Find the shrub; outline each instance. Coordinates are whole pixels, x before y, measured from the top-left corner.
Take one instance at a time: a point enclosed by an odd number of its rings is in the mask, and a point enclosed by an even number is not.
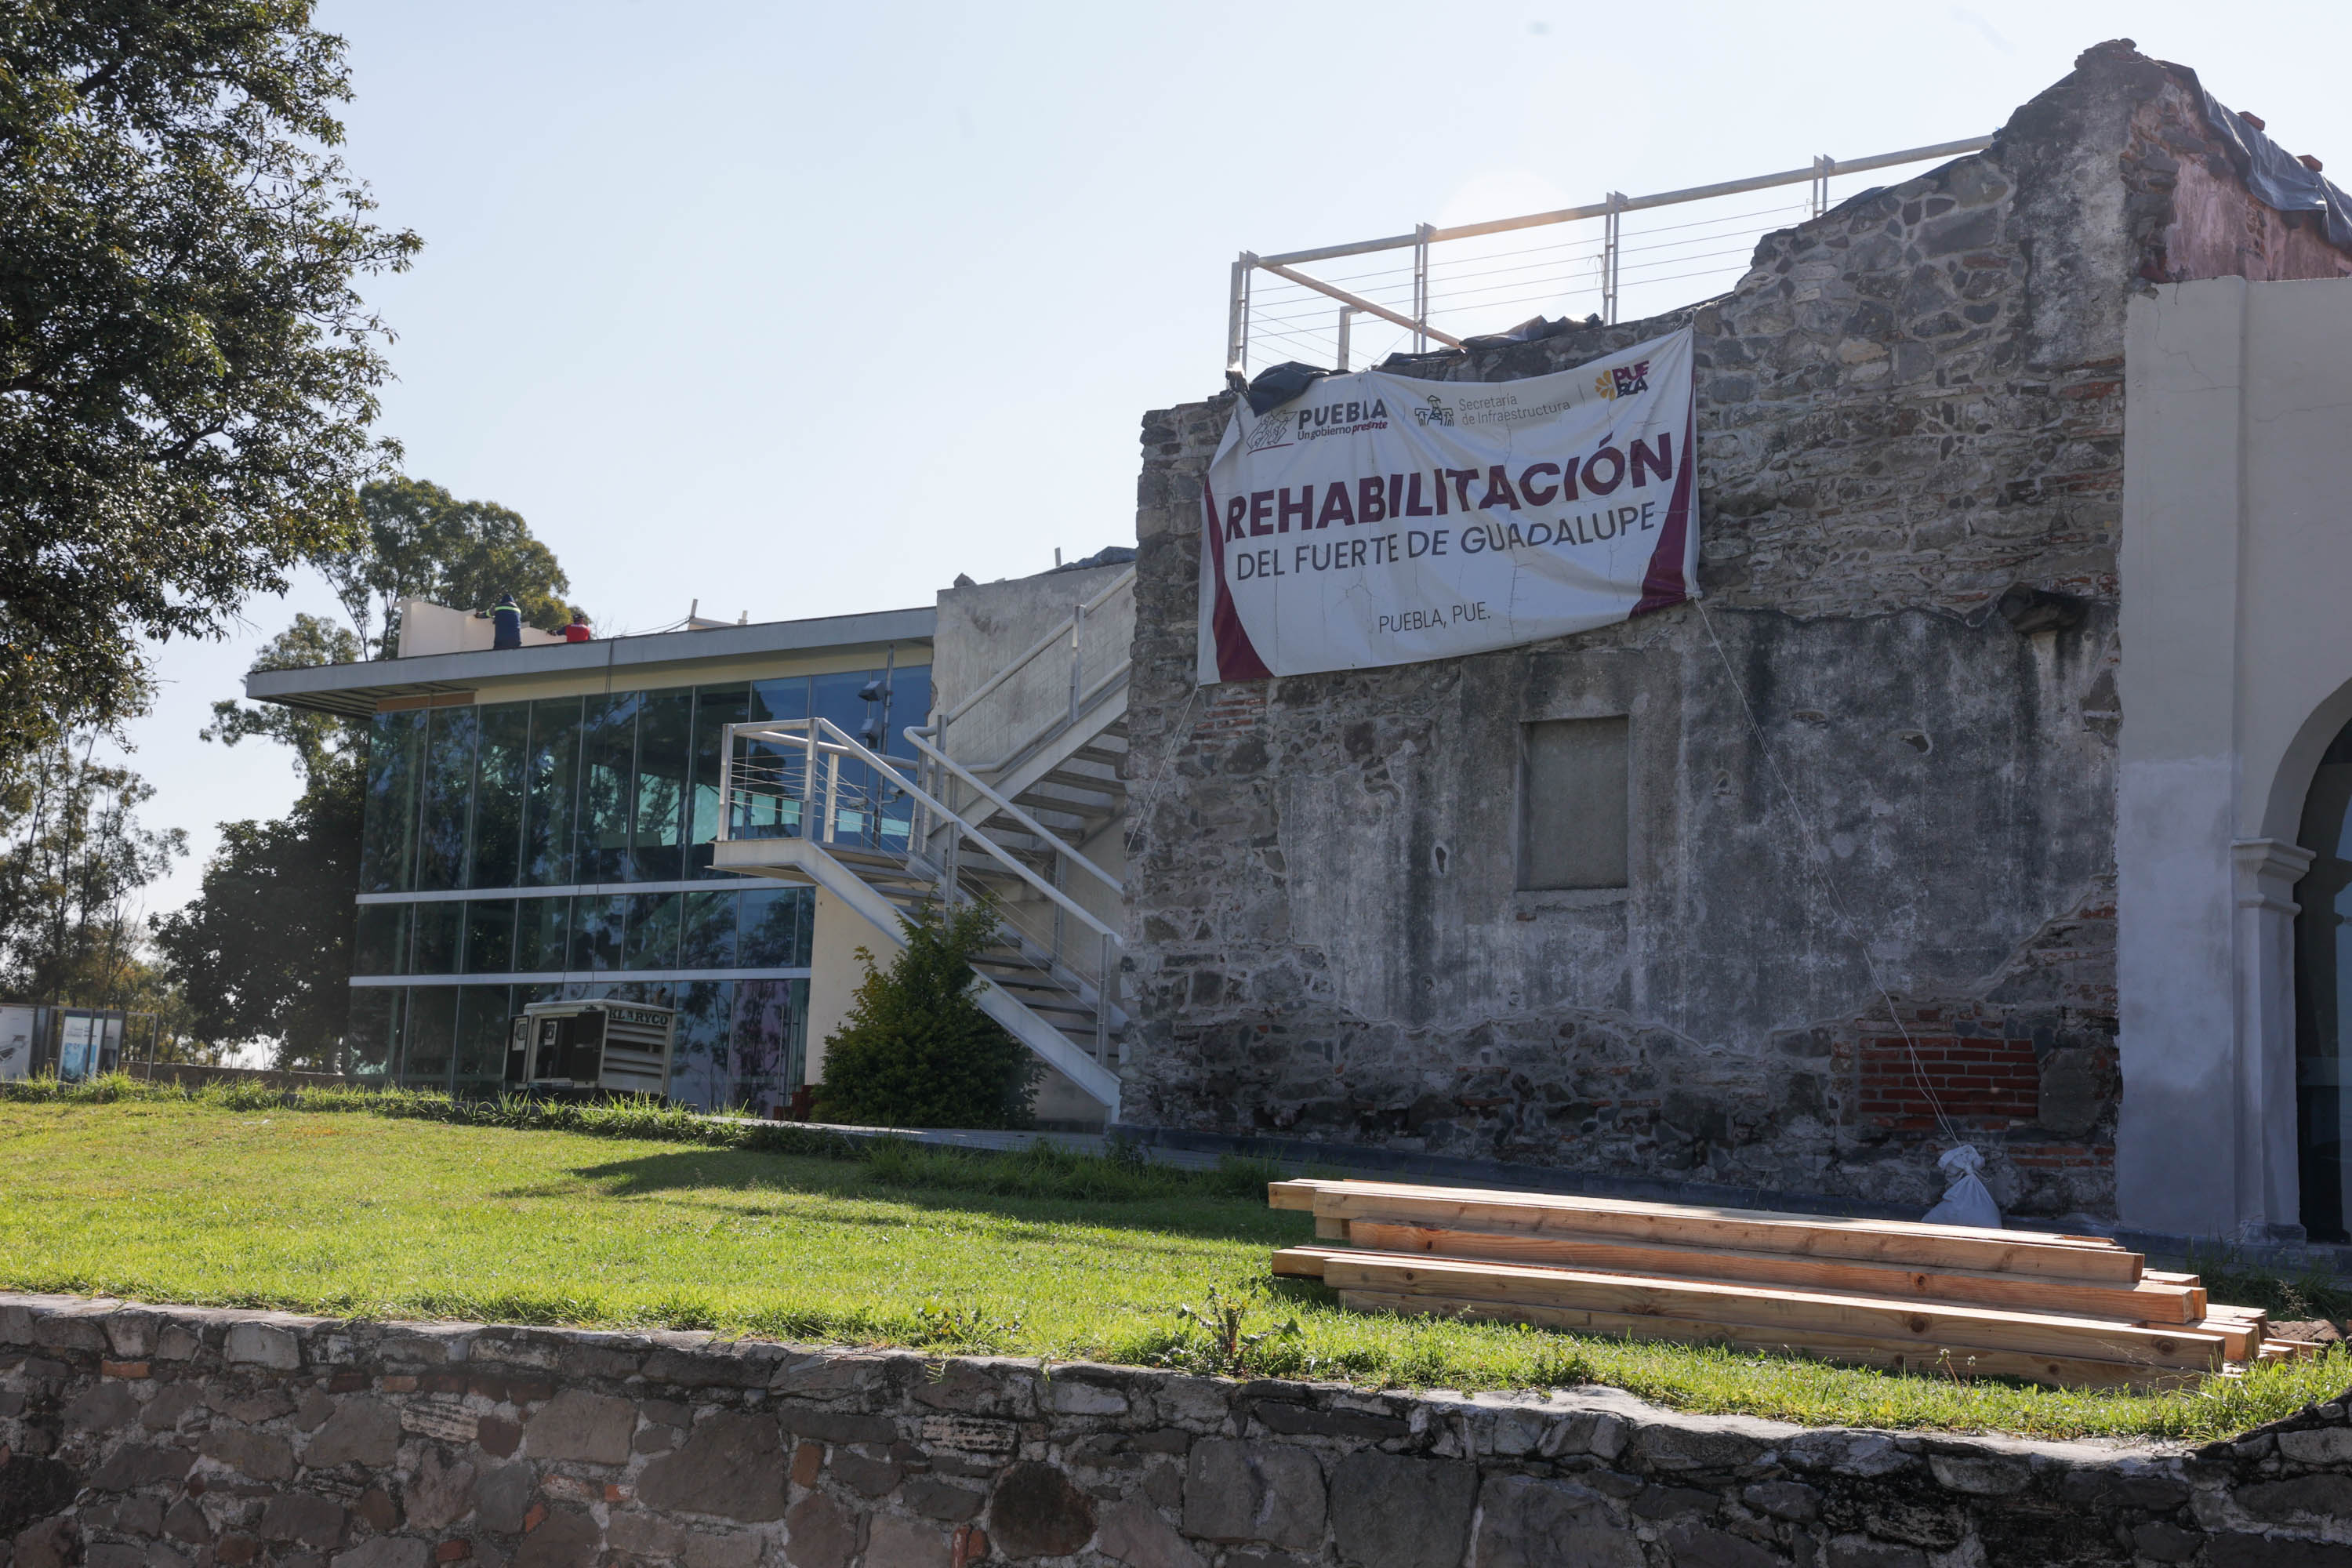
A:
[[[1025,1047],[982,1011],[970,994],[973,980],[971,960],[992,943],[999,921],[992,907],[976,902],[948,910],[928,900],[902,918],[907,944],[887,970],[865,948],[857,952],[867,971],[843,1026],[826,1041],[824,1082],[816,1089],[815,1113],[823,1121],[892,1127],[1010,1128],[1027,1126],[1040,1066]]]

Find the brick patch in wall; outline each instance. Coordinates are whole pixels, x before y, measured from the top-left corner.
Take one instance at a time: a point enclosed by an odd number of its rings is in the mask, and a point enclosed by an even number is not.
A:
[[[1907,1043],[1902,1037],[1882,1037],[1864,1040],[1858,1063],[1858,1114],[1875,1124],[1906,1128],[1936,1127],[1937,1106],[1954,1121],[2032,1121],[2037,1114],[2040,1079],[2033,1042],[2030,1039],[1916,1035]]]

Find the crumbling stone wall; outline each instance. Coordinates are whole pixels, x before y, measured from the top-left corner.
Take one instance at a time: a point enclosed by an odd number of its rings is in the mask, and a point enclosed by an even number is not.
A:
[[[707,1336],[358,1322],[0,1295],[0,1563],[9,1568],[964,1568],[1000,1561],[1159,1568],[1527,1568],[1553,1563],[1612,1568],[1928,1568],[1929,1563],[2201,1563],[2211,1568],[2347,1568],[2352,1553],[2352,1433],[2342,1401],[2204,1450],[1892,1434],[1674,1415],[1599,1387],[1502,1397],[1370,1394],[1330,1384],[1223,1381],[1144,1370],[717,1342]]]
[[[1528,649],[1377,670],[1193,689],[1200,479],[1230,412],[1224,396],[1145,417],[1138,623],[1130,711],[1135,805],[1128,1121],[1178,1128],[1294,1136],[1924,1206],[1942,1190],[1933,1155],[1963,1137],[1988,1150],[1994,1193],[2013,1213],[2111,1215],[2116,1083],[2112,897],[2124,307],[2130,289],[2218,260],[2173,197],[2188,172],[2218,180],[2189,80],[2118,43],[2088,51],[2073,75],[2016,112],[1993,146],[1766,237],[1736,289],[1690,310],[1545,340],[1391,363],[1409,375],[1480,382],[1552,373],[1687,324],[1696,339],[1703,602]],[[1632,885],[1621,894],[1518,892],[1515,859],[1517,729],[1526,721],[1623,713],[1635,748]],[[1890,1051],[1919,1094],[1888,1102]],[[1979,1095],[1979,1068],[1998,1060],[2008,1093]]]

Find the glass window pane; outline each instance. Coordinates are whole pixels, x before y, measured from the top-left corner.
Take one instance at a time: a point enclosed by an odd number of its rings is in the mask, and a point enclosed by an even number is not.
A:
[[[401,988],[388,987],[354,987],[352,991],[351,1018],[346,1041],[350,1072],[359,1076],[379,1079],[389,1070]]]
[[[466,863],[476,745],[479,731],[478,716],[471,707],[431,709],[423,779],[415,885],[417,890],[444,890],[460,887]]]
[[[586,698],[581,745],[580,819],[575,843],[575,876],[582,884],[626,879],[635,725],[643,694],[634,692]]]
[[[677,967],[681,894],[672,893],[629,896],[623,966],[628,969],[668,969]]]
[[[361,975],[399,974],[405,973],[410,906],[404,904],[372,904],[358,907],[353,948],[353,973]]]
[[[785,1107],[803,1080],[807,984],[803,979],[737,982],[731,1044],[733,1079],[730,1091],[731,1102],[761,1114]]]
[[[682,969],[735,967],[739,892],[731,889],[692,892],[684,896],[680,950],[677,965]]]
[[[692,773],[693,792],[689,805],[690,822],[688,833],[689,876],[712,876],[710,846],[716,838],[720,816],[719,779],[727,725],[749,721],[751,697],[748,687],[699,688],[695,707]]]
[[[446,1088],[454,1043],[457,986],[420,986],[409,988],[400,1079],[412,1088]]]
[[[423,976],[457,973],[466,910],[465,902],[454,900],[411,904],[413,933],[410,973]]]
[[[469,973],[503,973],[513,970],[516,902],[505,900],[477,900],[467,901],[464,949],[464,972]]]
[[[644,693],[637,728],[630,879],[644,881],[677,880],[684,875],[680,848],[685,824],[690,753],[691,690],[682,689]]]
[[[519,885],[526,779],[528,774],[530,705],[510,702],[478,709],[480,728],[474,817],[472,861],[466,885],[474,888],[505,888]]]
[[[912,758],[915,753],[904,735],[905,728],[927,726],[930,717],[930,668],[925,665],[899,666],[893,674],[887,722],[889,740],[887,756]]]
[[[740,965],[748,968],[778,968],[806,967],[810,962],[813,925],[814,889],[803,887],[746,891],[741,895]]]
[[[509,987],[469,985],[459,988],[456,1043],[455,1077],[459,1092],[494,1091],[503,1076],[509,1016]]]
[[[627,895],[581,896],[573,900],[572,924],[569,970],[594,972],[619,969]]]
[[[417,787],[425,725],[424,710],[376,714],[371,726],[359,891],[410,891],[414,868]]]
[[[730,1049],[734,985],[730,981],[679,984],[677,988],[677,1022],[670,1095],[672,1101],[708,1110],[724,1110],[730,1105],[731,1061]]]
[[[571,899],[567,897],[526,899],[519,900],[515,941],[514,973],[559,973],[568,968]]]
[[[582,698],[548,699],[531,704],[531,730],[526,766],[528,816],[523,844],[521,885],[563,885],[574,881],[572,845],[576,801],[577,764],[583,719]]]
[[[752,684],[751,718],[762,721],[781,721],[806,718],[809,712],[809,681],[806,676],[759,681]]]

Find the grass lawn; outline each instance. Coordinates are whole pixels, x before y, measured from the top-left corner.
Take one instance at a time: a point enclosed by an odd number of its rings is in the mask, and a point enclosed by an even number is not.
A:
[[[2074,1436],[2223,1436],[2352,1385],[2352,1351],[2160,1395],[2068,1392],[1833,1368],[1799,1358],[1340,1312],[1319,1285],[1271,1279],[1268,1250],[1311,1237],[1309,1218],[1265,1207],[1262,1169],[1192,1173],[1055,1154],[980,1157],[891,1144],[856,1155],[777,1152],[686,1140],[773,1136],[718,1129],[674,1114],[520,1116],[564,1126],[452,1124],[447,1103],[341,1094],[292,1110],[257,1095],[196,1097],[119,1084],[111,1096],[15,1087],[0,1100],[0,1287],[172,1302],[270,1307],[335,1315],[697,1328],[773,1337],[1160,1364],[1392,1385],[1499,1389],[1603,1382],[1674,1406],[1804,1421]],[[1274,1332],[1229,1354],[1179,1309],[1202,1306],[1210,1292],[1245,1308],[1243,1333]]]

